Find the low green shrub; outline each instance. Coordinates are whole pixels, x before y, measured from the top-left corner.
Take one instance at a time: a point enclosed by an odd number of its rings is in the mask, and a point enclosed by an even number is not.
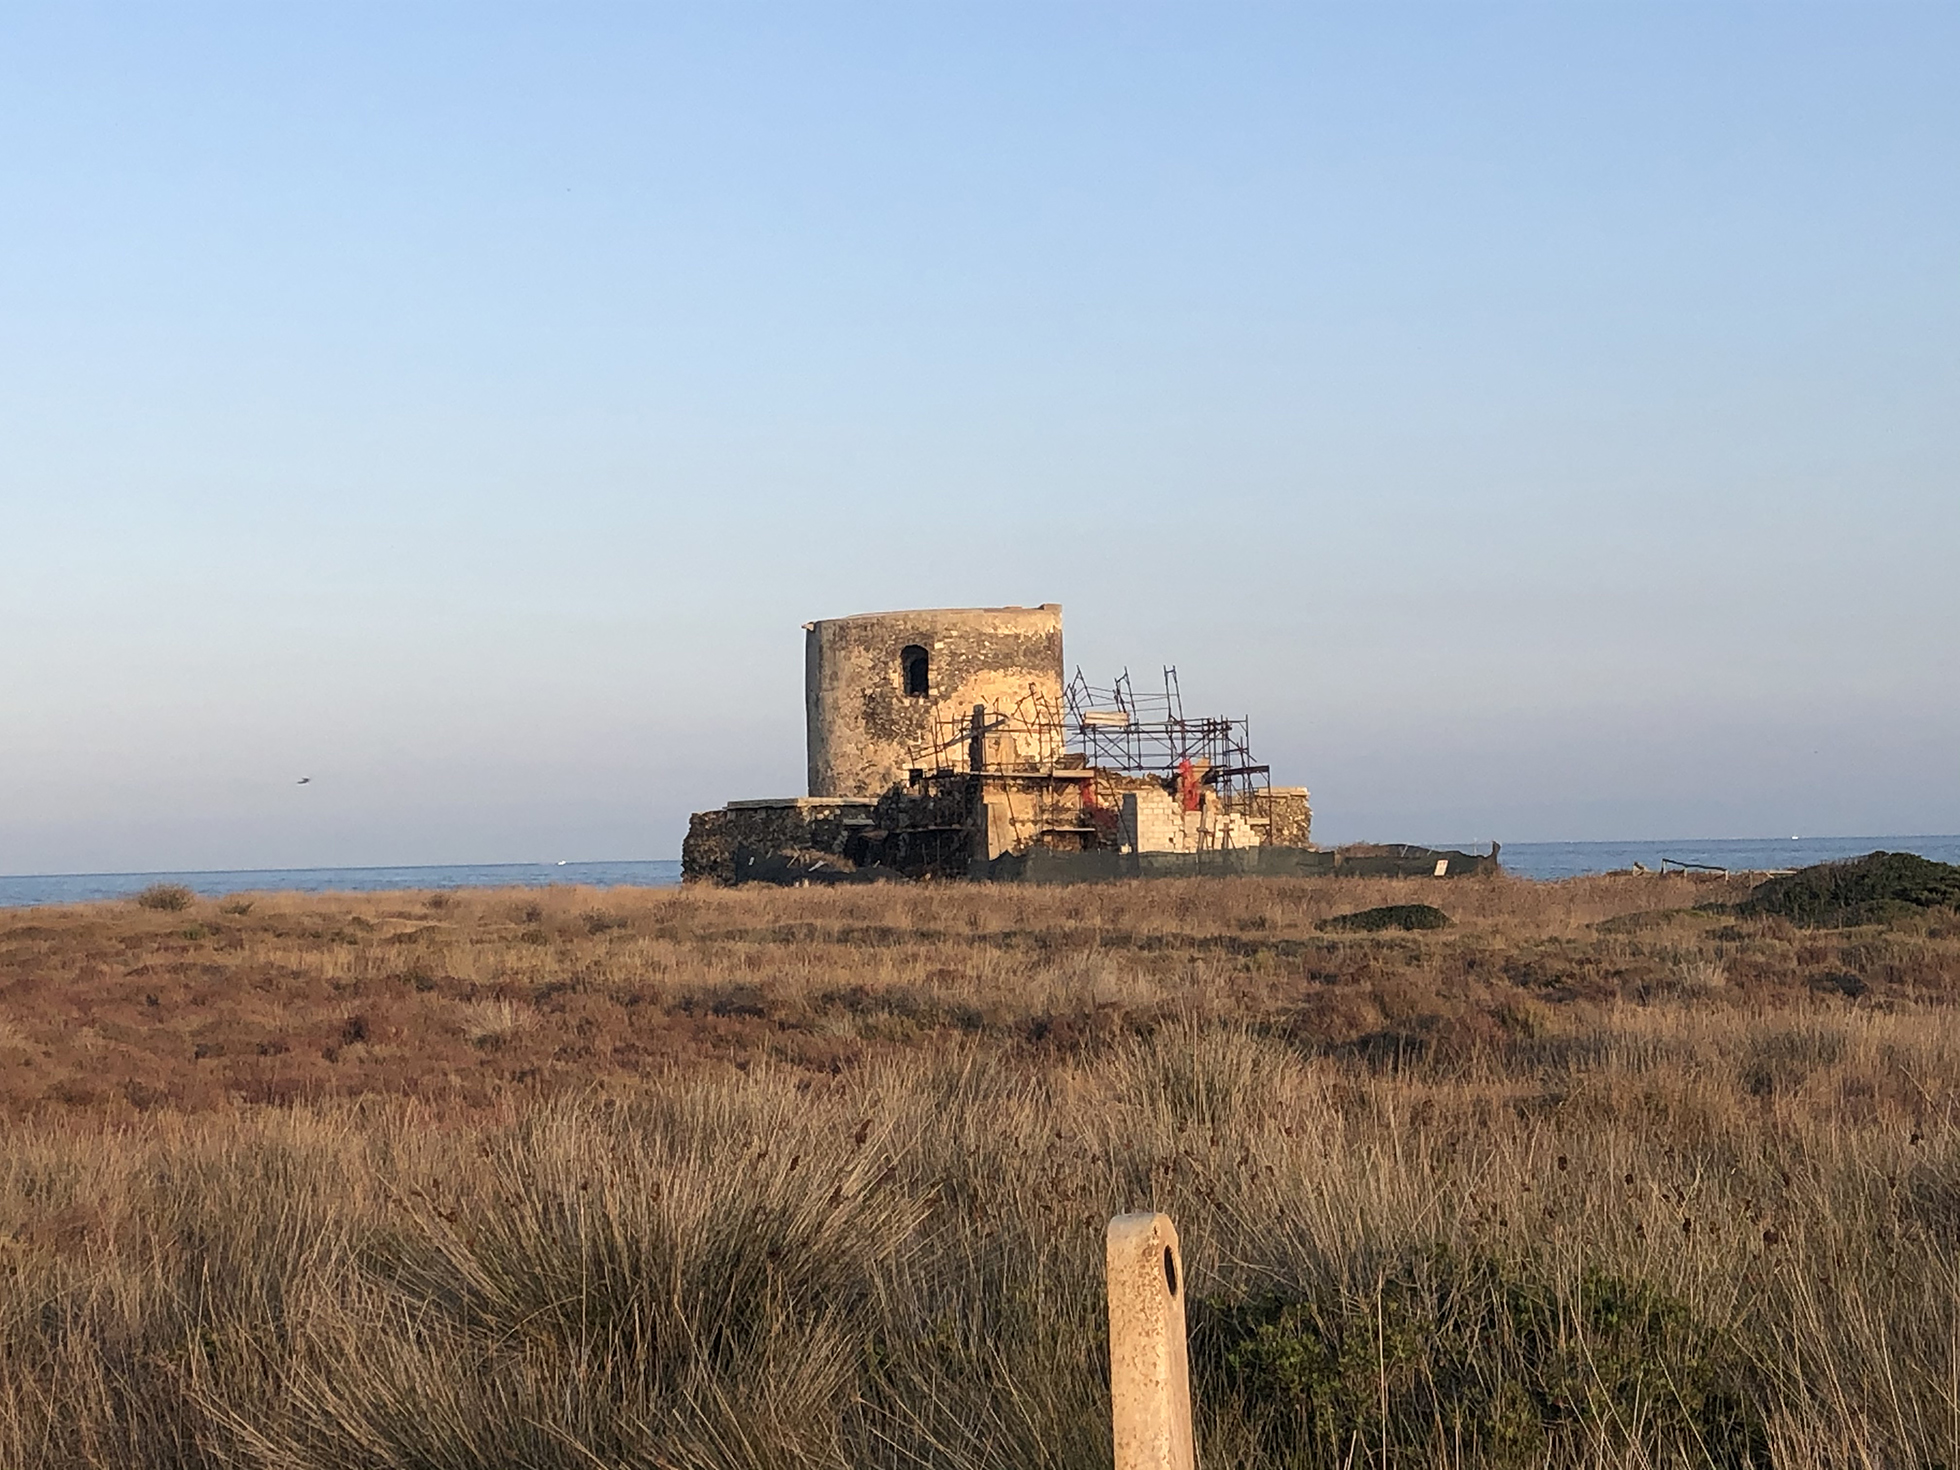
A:
[[[1937,862],[1913,854],[1878,851],[1857,859],[1816,865],[1765,880],[1735,910],[1745,916],[1780,916],[1807,927],[1832,927],[1881,922],[1927,909],[1960,907],[1960,866]]]
[[[1590,1270],[1564,1283],[1538,1263],[1467,1254],[1440,1243],[1385,1270],[1370,1290],[1350,1284],[1313,1290],[1278,1290],[1193,1302],[1194,1374],[1251,1427],[1268,1464],[1322,1464],[1354,1459],[1415,1462],[1449,1446],[1463,1462],[1519,1467],[1566,1459],[1580,1446],[1634,1446],[1659,1463],[1684,1454],[1717,1467],[1767,1463],[1766,1430],[1749,1391],[1750,1365],[1733,1343],[1698,1319],[1690,1306],[1650,1283]]]
[[[1316,927],[1321,932],[1375,932],[1391,930],[1434,930],[1450,927],[1452,922],[1446,913],[1430,905],[1417,903],[1386,905],[1330,918],[1319,923]]]

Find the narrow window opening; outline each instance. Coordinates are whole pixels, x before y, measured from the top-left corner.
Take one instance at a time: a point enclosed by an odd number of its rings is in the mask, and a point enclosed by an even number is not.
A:
[[[904,692],[907,696],[928,696],[930,692],[929,655],[926,649],[916,644],[904,648],[900,655]]]

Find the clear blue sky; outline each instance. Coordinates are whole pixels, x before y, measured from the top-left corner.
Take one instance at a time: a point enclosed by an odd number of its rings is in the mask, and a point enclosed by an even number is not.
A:
[[[1176,662],[1193,705],[1246,715],[1279,777],[1311,786],[1323,839],[1516,840],[1960,831],[1960,5],[1029,5],[8,5],[0,32],[0,871],[672,856],[691,808],[801,789],[801,621],[897,606],[1064,602],[1071,659],[1095,675]]]

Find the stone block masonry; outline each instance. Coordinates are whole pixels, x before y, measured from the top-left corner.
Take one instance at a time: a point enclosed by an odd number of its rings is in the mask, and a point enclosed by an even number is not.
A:
[[[1059,729],[1063,684],[1061,607],[1048,603],[1037,607],[946,609],[869,614],[812,622],[806,626],[806,705],[809,796],[875,799],[895,784],[905,783],[912,771],[971,769],[967,731],[973,711],[1023,712],[1016,729],[1048,723]],[[987,764],[1052,761],[1061,751],[996,749],[1003,737],[979,732],[975,739]],[[1022,733],[1020,743],[1043,737]]]
[[[872,825],[873,802],[849,799],[782,798],[734,801],[719,809],[694,814],[682,847],[683,873],[689,877],[724,883],[740,882],[755,860],[780,852],[846,853],[851,838]]]

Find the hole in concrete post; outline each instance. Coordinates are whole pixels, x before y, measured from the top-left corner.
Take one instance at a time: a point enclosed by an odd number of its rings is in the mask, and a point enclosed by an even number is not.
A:
[[[909,645],[902,650],[900,656],[904,693],[909,696],[928,696],[930,692],[930,671],[928,650],[918,645]]]
[[[1131,1213],[1111,1220],[1105,1242],[1109,1316],[1112,1470],[1197,1470],[1192,1429],[1186,1318],[1178,1238],[1171,1221],[1159,1213]]]

